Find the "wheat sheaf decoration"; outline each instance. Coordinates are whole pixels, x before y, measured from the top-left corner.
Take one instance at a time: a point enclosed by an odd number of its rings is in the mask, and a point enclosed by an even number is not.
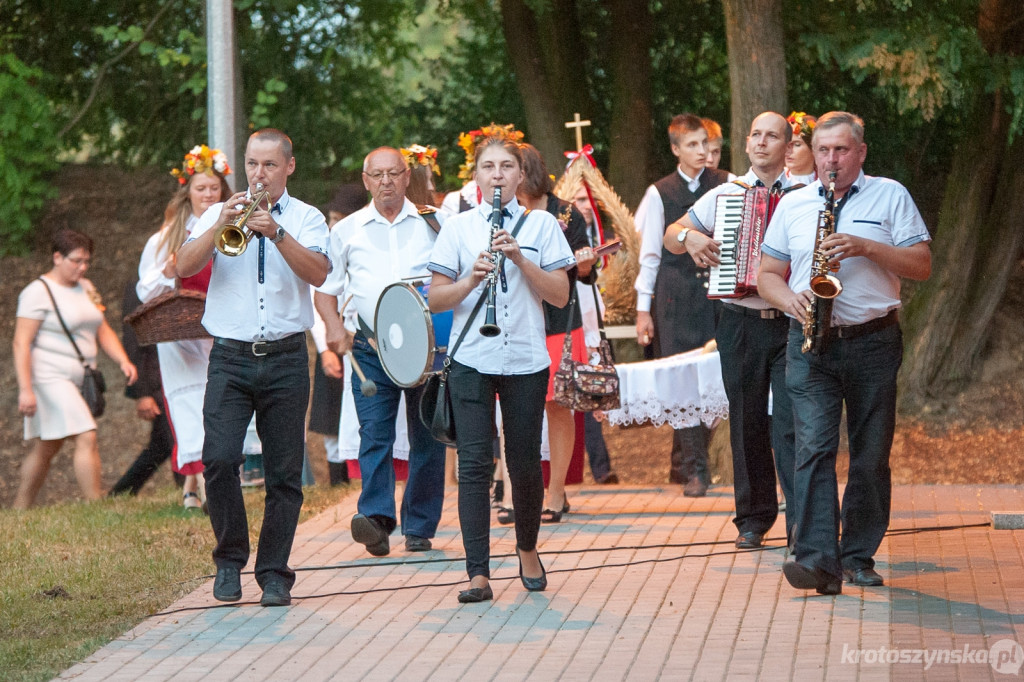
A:
[[[604,215],[611,219],[614,236],[622,241],[622,248],[609,258],[607,267],[600,272],[598,282],[606,308],[605,323],[609,325],[635,325],[636,313],[636,294],[634,284],[639,271],[639,238],[636,231],[632,214],[599,170],[589,163],[575,162],[570,165],[554,187],[554,193],[562,199],[571,201],[584,182],[589,187],[592,197]]]

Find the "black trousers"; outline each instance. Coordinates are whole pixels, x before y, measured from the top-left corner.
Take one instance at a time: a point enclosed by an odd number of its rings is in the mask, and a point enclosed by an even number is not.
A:
[[[122,476],[114,485],[108,493],[112,496],[127,492],[134,496],[138,494],[141,489],[163,462],[171,457],[174,447],[174,439],[161,398],[160,402],[161,412],[152,420],[149,442]]]
[[[787,536],[791,535],[795,518],[794,493],[794,421],[790,395],[786,385],[786,353],[789,325],[789,318],[764,319],[725,305],[716,335],[721,360],[723,380],[729,403],[729,423],[733,462],[736,515],[734,522],[740,532],[765,533],[773,526],[778,514],[776,474],[787,501],[786,521]],[[770,389],[772,397],[772,415],[768,411]]]
[[[263,461],[266,492],[265,509],[255,564],[256,579],[261,588],[273,574],[282,577],[289,588],[294,584],[295,573],[287,566],[303,498],[302,489],[305,419],[310,387],[305,337],[299,337],[286,351],[255,357],[251,351],[229,348],[215,343],[212,347],[203,412],[205,433],[203,456],[209,512],[217,543],[212,555],[218,567],[245,567],[250,551],[248,525],[238,471],[243,462],[242,447],[247,427],[255,411],[257,431],[263,446]]]
[[[460,524],[466,556],[467,572],[470,578],[480,575],[489,577],[490,488],[494,451],[495,397],[500,398],[505,445],[505,454],[514,506],[517,547],[529,552],[536,548],[544,493],[540,451],[545,400],[549,369],[526,375],[490,375],[453,361],[449,378],[455,420],[459,479],[458,502]]]

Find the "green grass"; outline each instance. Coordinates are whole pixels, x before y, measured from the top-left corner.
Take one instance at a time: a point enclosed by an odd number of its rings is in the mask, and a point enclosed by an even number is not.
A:
[[[0,515],[0,681],[48,680],[195,588],[215,569],[211,557],[214,540],[208,517],[182,509],[179,490],[170,486],[139,498],[124,497],[92,503],[63,504],[20,512],[4,509]],[[340,501],[346,490],[313,487],[304,489],[303,520]],[[253,548],[262,519],[263,491],[245,493]]]

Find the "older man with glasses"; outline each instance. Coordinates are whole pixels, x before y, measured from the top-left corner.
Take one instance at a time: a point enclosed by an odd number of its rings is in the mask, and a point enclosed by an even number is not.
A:
[[[400,150],[383,146],[371,152],[364,161],[363,182],[373,201],[337,224],[330,235],[330,253],[335,269],[315,295],[316,308],[325,320],[327,344],[340,355],[350,350],[368,379],[378,387],[375,395],[364,396],[355,381],[352,387],[360,428],[359,462],[362,487],[351,529],[353,539],[365,545],[370,555],[383,556],[390,552],[389,537],[396,527],[395,480],[392,458],[395,426],[401,394],[405,391],[410,449],[408,479],[401,507],[401,524],[407,551],[429,551],[440,518],[444,491],[444,445],[433,439],[416,415],[422,387],[403,388],[395,384],[386,373],[373,345],[375,309],[380,295],[389,284],[417,276],[430,277],[426,268],[437,234],[406,195],[410,173]],[[338,313],[338,294],[352,297],[350,304],[358,314],[356,330],[346,329]]]

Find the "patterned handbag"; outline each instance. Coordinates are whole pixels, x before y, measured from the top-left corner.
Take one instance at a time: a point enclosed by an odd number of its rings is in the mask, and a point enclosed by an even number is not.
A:
[[[601,337],[598,349],[598,356],[596,364],[574,361],[572,357],[572,338],[571,329],[567,329],[560,363],[554,377],[554,401],[567,409],[584,412],[616,409],[620,407],[619,378],[614,365],[614,359],[610,344],[606,337],[595,290],[594,294]],[[571,327],[576,300],[575,292],[570,307],[568,327]]]

